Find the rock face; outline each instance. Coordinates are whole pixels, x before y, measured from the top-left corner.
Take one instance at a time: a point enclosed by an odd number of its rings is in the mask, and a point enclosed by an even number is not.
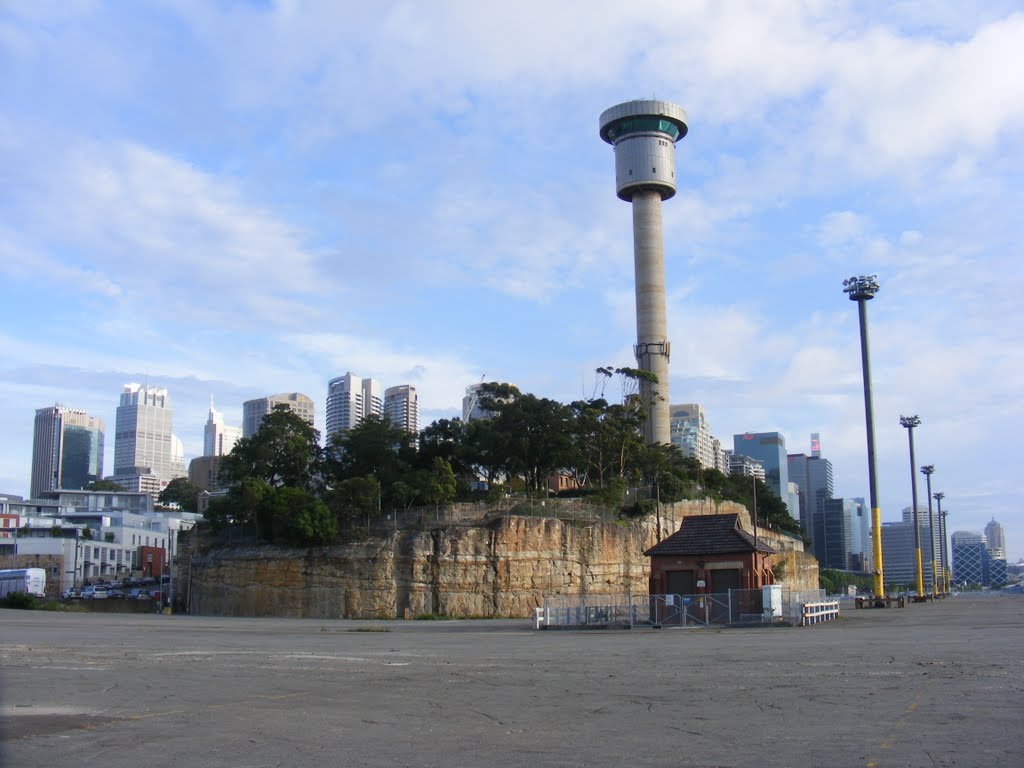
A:
[[[643,552],[657,541],[657,521],[575,523],[549,518],[502,516],[486,524],[438,528],[430,531],[399,531],[382,538],[349,545],[302,550],[266,546],[200,549],[185,544],[180,551],[183,577],[178,586],[190,612],[205,615],[319,618],[410,618],[430,614],[458,617],[526,617],[550,595],[647,593],[649,562]],[[797,588],[817,587],[817,566],[813,567],[813,584],[809,584],[808,558],[800,542],[759,530],[779,550],[780,542],[793,544],[777,557],[785,563],[786,582]],[[689,502],[670,506],[661,517],[663,537],[676,530],[683,515],[746,510],[735,505]]]

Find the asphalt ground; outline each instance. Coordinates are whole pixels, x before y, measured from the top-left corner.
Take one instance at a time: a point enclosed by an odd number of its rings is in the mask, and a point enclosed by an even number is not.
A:
[[[340,621],[0,611],[0,712],[3,718],[0,765],[22,768],[190,766],[196,768],[275,766],[875,766],[1024,766],[1024,664],[1021,657],[1024,597],[960,596],[901,609],[844,610],[837,621],[804,628],[533,631],[528,621]]]

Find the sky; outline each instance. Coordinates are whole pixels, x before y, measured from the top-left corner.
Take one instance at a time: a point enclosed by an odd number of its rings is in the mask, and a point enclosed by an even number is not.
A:
[[[314,398],[321,430],[328,379],[348,373],[418,388],[423,423],[458,414],[466,386],[495,379],[564,403],[595,394],[597,366],[635,366],[631,210],[615,196],[613,150],[597,136],[600,112],[625,100],[656,97],[684,107],[690,132],[676,147],[678,194],[663,205],[672,403],[699,402],[722,443],[745,431],[780,431],[790,453],[809,452],[812,431],[833,464],[836,496],[868,496],[864,409],[856,304],[843,295],[842,280],[877,273],[881,290],[868,305],[880,505],[883,521],[899,520],[911,497],[908,441],[899,416],[920,415],[914,435],[917,464],[934,464],[933,491],[943,491],[949,531],[980,530],[993,517],[1005,527],[1008,559],[1024,558],[1024,525],[1016,472],[1024,424],[1024,318],[1019,226],[1024,190],[1024,4],[1005,2],[531,2],[506,3],[165,0],[131,3],[66,0],[0,0],[0,492],[28,495],[34,410],[57,402],[103,418],[107,432],[106,471],[112,471],[114,416],[121,389],[129,381],[167,387],[187,460],[199,454],[211,396],[228,423],[240,425],[243,400],[296,390]]]

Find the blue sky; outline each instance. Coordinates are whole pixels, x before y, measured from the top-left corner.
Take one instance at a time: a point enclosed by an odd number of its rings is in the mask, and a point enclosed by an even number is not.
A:
[[[862,2],[408,3],[8,0],[0,3],[0,356],[0,492],[28,491],[33,410],[57,402],[86,410],[107,422],[110,472],[115,408],[122,384],[145,379],[168,388],[187,459],[199,454],[210,395],[231,423],[240,424],[244,399],[297,390],[315,399],[321,429],[327,379],[347,372],[418,387],[426,422],[457,413],[465,387],[486,377],[564,402],[591,394],[598,365],[631,365],[634,324],[630,209],[615,197],[613,151],[596,135],[601,110],[631,98],[657,96],[686,108],[691,128],[677,151],[678,195],[664,205],[672,402],[701,402],[716,436],[778,429],[792,452],[809,451],[809,432],[820,432],[840,496],[868,495],[856,308],[842,293],[843,278],[877,272],[883,289],[869,306],[882,517],[894,521],[910,502],[909,463],[900,414],[918,413],[917,462],[935,464],[934,489],[945,491],[950,530],[980,530],[993,516],[1005,526],[1011,560],[1024,556],[1024,525],[1016,480],[1024,358],[1019,218],[1024,206],[1024,8],[1018,3]]]

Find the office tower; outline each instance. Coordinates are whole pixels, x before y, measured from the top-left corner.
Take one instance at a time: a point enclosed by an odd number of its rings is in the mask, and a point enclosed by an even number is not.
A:
[[[918,517],[923,535],[929,535],[934,552],[939,553],[941,545],[941,528],[938,524],[932,529],[929,519],[927,505],[918,502]],[[902,520],[908,524],[913,522],[913,512],[911,506],[907,506],[902,509]],[[923,553],[926,545],[922,544],[922,562],[927,565],[922,569],[930,571],[930,560],[925,558]]]
[[[913,588],[916,583],[916,553],[913,521],[883,523],[881,527],[881,539],[884,580],[887,585],[897,585],[907,588]],[[921,541],[922,559],[931,559],[930,539],[927,528],[921,528],[919,537]],[[930,589],[932,581],[932,572],[928,569],[922,573],[924,584]]]
[[[331,435],[354,428],[364,418],[371,415],[382,416],[383,409],[379,382],[371,379],[364,379],[347,372],[345,375],[329,380],[326,404],[326,440],[330,439]]]
[[[243,414],[242,437],[249,438],[256,434],[262,423],[263,418],[278,405],[284,405],[310,425],[314,425],[314,408],[313,401],[307,396],[300,393],[295,392],[277,394],[262,398],[250,400],[243,403]]]
[[[135,479],[144,476],[165,484],[172,479],[185,475],[180,453],[180,446],[172,432],[173,415],[166,389],[148,385],[142,386],[133,383],[124,386],[116,413],[113,479],[130,491],[140,490]],[[143,490],[152,490],[154,484],[150,481]]]
[[[398,385],[386,389],[384,395],[383,413],[392,425],[399,427],[412,436],[419,436],[419,418],[418,397],[416,389],[413,385]]]
[[[101,420],[84,412],[56,404],[35,411],[30,498],[39,498],[43,492],[61,489],[76,490],[103,477],[104,426]]]
[[[864,498],[844,499],[844,505],[849,523],[851,539],[851,569],[861,571],[871,571],[871,563],[870,511],[866,508]]]
[[[211,396],[210,408],[207,422],[204,428],[204,445],[203,456],[219,456],[229,454],[242,435],[242,428],[233,426],[227,426],[224,421],[223,415],[215,410],[213,400]]]
[[[843,499],[825,499],[820,510],[813,514],[813,533],[815,544],[814,553],[820,567],[843,570],[850,569],[851,535],[848,518]]]
[[[788,454],[786,460],[788,477],[800,487],[800,509],[791,511],[797,517],[808,536],[812,536],[814,514],[822,512],[824,502],[833,497],[833,474],[831,462],[819,456],[808,456],[804,454]]]
[[[952,577],[954,582],[964,585],[985,586],[989,583],[990,558],[986,538],[982,534],[971,531],[956,531],[951,535],[952,557]]]
[[[985,536],[990,554],[993,559],[1005,559],[1005,539],[1002,525],[993,519],[985,526]]]
[[[633,100],[609,108],[600,115],[600,138],[614,146],[617,196],[632,204],[637,335],[637,342],[634,350],[638,369],[654,375],[654,381],[641,381],[640,396],[648,415],[645,432],[648,443],[670,443],[668,366],[670,347],[667,337],[663,244],[662,239],[662,201],[675,196],[675,144],[687,134],[687,116],[680,106],[661,100]]]
[[[779,432],[753,433],[747,433],[734,435],[734,450],[736,454],[748,456],[760,462],[764,468],[766,485],[785,503],[788,495],[789,478],[785,439]],[[790,514],[796,519],[799,515],[799,510],[790,510]]]
[[[714,443],[702,406],[695,403],[670,405],[670,442],[681,449],[684,455],[697,459],[701,467],[707,469],[718,467]]]
[[[787,494],[784,500],[788,511],[791,517],[799,523],[798,509],[800,509],[801,499],[799,486],[795,483],[791,481],[787,484]]]

